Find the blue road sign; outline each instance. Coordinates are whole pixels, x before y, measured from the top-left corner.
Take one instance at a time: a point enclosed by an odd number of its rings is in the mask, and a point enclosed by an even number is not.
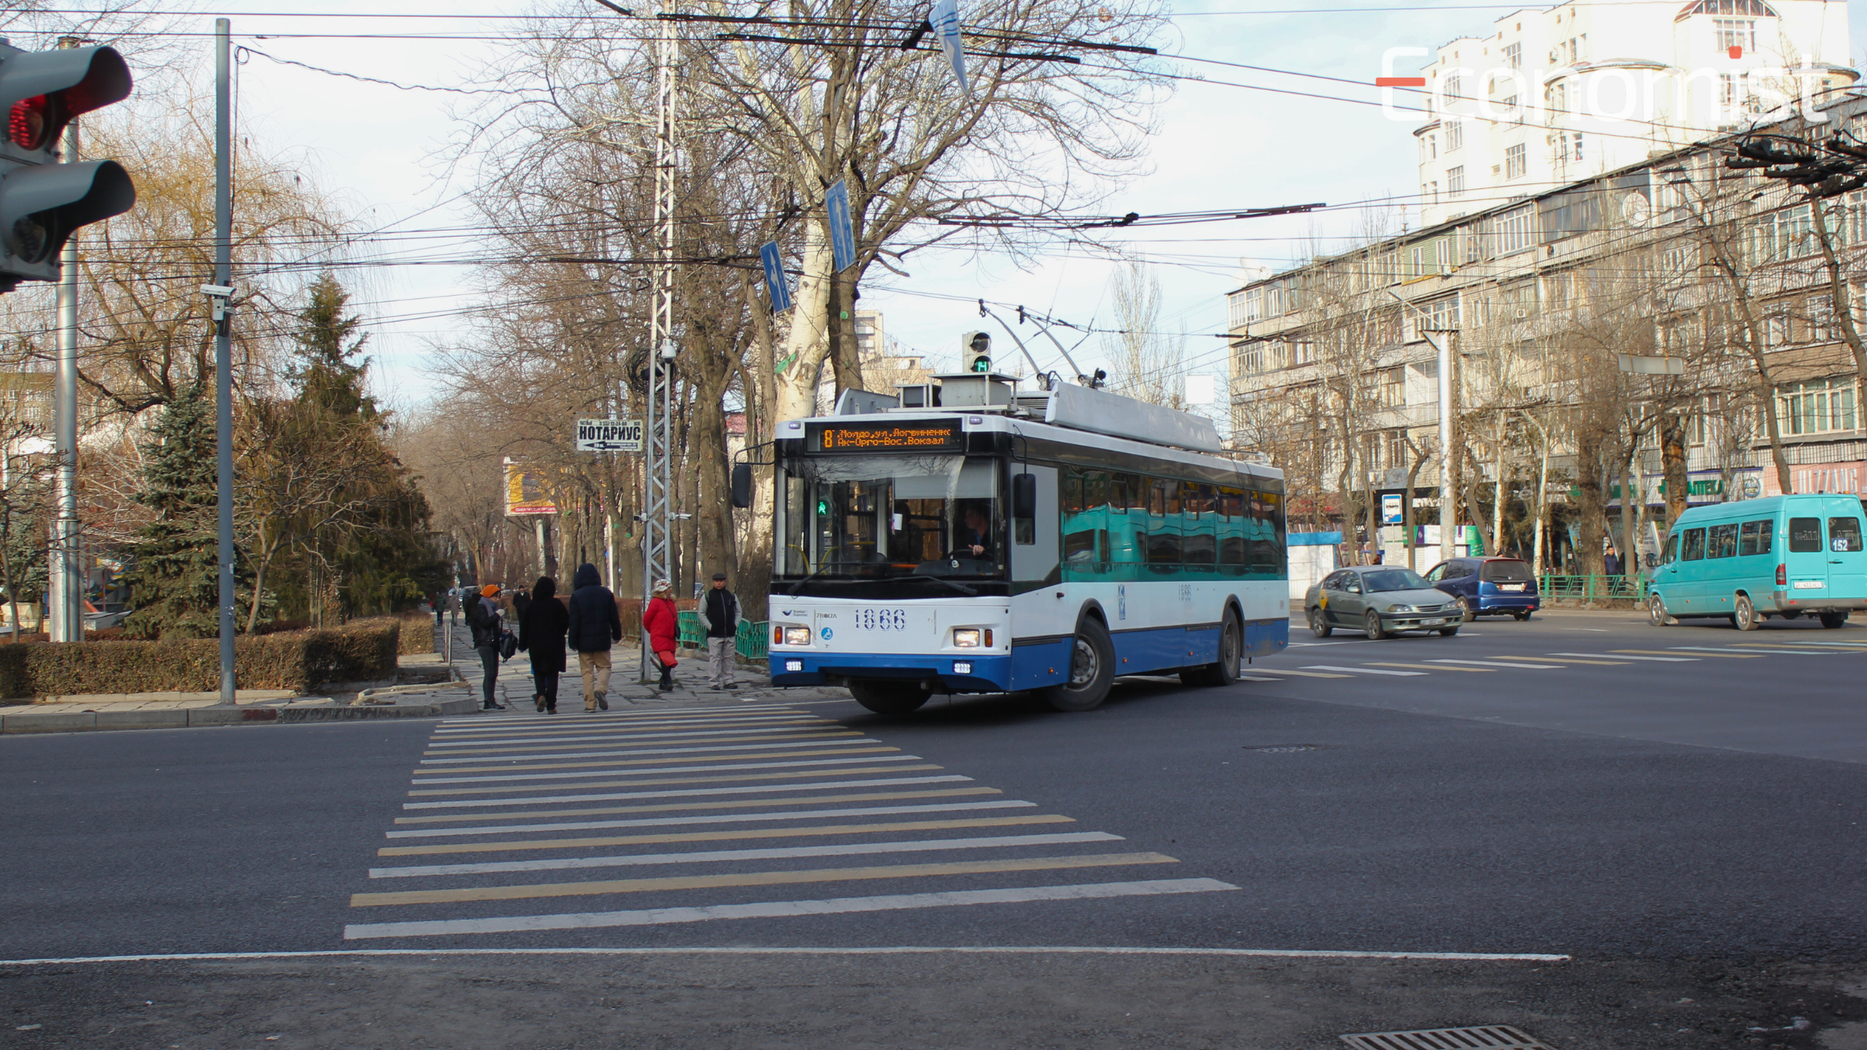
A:
[[[769,295],[772,313],[776,314],[792,308],[792,300],[778,245],[774,240],[761,245],[759,251]]]
[[[839,273],[856,264],[856,251],[848,189],[845,180],[839,180],[827,189],[825,196],[825,207],[827,212],[835,270]]]
[[[934,0],[929,21],[938,36],[942,48],[945,52],[957,81],[963,92],[970,97],[970,87],[966,71],[957,8],[957,0]]]

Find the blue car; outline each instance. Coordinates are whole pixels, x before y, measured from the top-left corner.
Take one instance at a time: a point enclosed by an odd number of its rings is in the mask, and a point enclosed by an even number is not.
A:
[[[1527,620],[1539,606],[1538,588],[1531,566],[1520,559],[1500,557],[1468,557],[1451,559],[1431,568],[1423,576],[1438,589],[1454,596],[1461,610],[1464,622],[1469,622],[1481,615],[1506,613],[1520,621]]]

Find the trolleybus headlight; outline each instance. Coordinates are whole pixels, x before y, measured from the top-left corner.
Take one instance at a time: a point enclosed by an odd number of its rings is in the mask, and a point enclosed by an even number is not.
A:
[[[956,629],[954,633],[954,646],[959,647],[975,648],[980,645],[981,637],[981,629]]]
[[[783,644],[797,646],[806,646],[811,644],[811,632],[808,627],[800,626],[787,626],[783,628],[784,634]]]

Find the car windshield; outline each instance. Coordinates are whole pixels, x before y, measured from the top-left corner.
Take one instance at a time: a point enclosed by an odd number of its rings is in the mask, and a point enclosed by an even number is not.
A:
[[[1483,565],[1481,579],[1492,582],[1525,582],[1531,579],[1531,568],[1529,564],[1518,560],[1505,559],[1501,560],[1488,561]]]
[[[995,460],[953,455],[875,456],[808,456],[788,458],[783,475],[782,556],[776,575],[780,578],[818,576],[876,579],[921,576],[1002,578],[1006,558],[1001,510],[997,496]]]
[[[1365,587],[1371,592],[1400,591],[1418,589],[1430,589],[1432,585],[1411,569],[1393,569],[1362,573]]]

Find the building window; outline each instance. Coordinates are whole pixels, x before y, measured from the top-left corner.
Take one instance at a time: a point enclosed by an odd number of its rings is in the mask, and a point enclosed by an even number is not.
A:
[[[1786,309],[1777,307],[1764,315],[1762,325],[1763,350],[1768,351],[1780,349],[1789,345],[1791,338],[1791,327],[1789,314]]]
[[[1424,189],[1424,196],[1426,201],[1437,206],[1439,202],[1439,184],[1437,180],[1431,180],[1426,185]]]
[[[1584,159],[1583,134],[1579,130],[1568,133],[1567,152],[1569,161],[1580,162]]]
[[[1503,56],[1505,67],[1514,70],[1520,70],[1522,66],[1521,60],[1522,48],[1520,43],[1513,43],[1503,48]]]
[[[1436,146],[1436,137],[1432,134],[1427,134],[1422,137],[1422,149],[1423,159],[1428,160],[1435,159],[1437,155]]]
[[[1547,111],[1553,114],[1568,113],[1567,90],[1568,82],[1559,82],[1547,86],[1545,90],[1545,102]]]
[[[1735,19],[1720,18],[1712,20],[1719,50],[1726,51],[1733,47],[1741,48],[1746,53],[1756,51],[1756,21],[1749,19]]]
[[[1786,385],[1778,388],[1779,414],[1784,433],[1791,435],[1804,435],[1854,430],[1856,425],[1855,379],[1837,377],[1829,379]]]
[[[1522,144],[1508,146],[1505,153],[1505,180],[1510,180],[1522,177],[1526,172],[1526,147]]]
[[[1421,327],[1426,330],[1437,331],[1456,329],[1460,322],[1459,297],[1455,295],[1438,299],[1421,305]]]
[[[1511,121],[1521,123],[1521,116],[1518,106],[1518,97],[1513,95],[1503,98],[1500,102],[1500,107],[1505,117]]]
[[[1264,371],[1263,342],[1250,342],[1241,344],[1238,355],[1238,374],[1249,375]]]
[[[1449,153],[1462,149],[1463,141],[1463,121],[1453,120],[1446,125],[1446,148]]]
[[[1381,371],[1378,392],[1379,403],[1385,407],[1402,407],[1405,402],[1405,366],[1397,366]]]
[[[1500,216],[1492,220],[1497,255],[1506,255],[1533,247],[1534,240],[1532,235],[1534,210],[1529,206],[1524,206]]]
[[[1456,199],[1464,195],[1466,188],[1464,166],[1451,167],[1447,172],[1447,190],[1449,198]]]
[[[1840,330],[1833,306],[1833,299],[1828,293],[1808,297],[1806,303],[1809,339],[1815,342],[1834,342],[1840,340]]]
[[[1739,74],[1727,72],[1720,74],[1720,104],[1722,109],[1728,110],[1735,109],[1738,103],[1739,95]]]
[[[1313,340],[1297,340],[1290,344],[1291,350],[1291,365],[1301,365],[1314,363],[1315,357],[1315,344]]]

